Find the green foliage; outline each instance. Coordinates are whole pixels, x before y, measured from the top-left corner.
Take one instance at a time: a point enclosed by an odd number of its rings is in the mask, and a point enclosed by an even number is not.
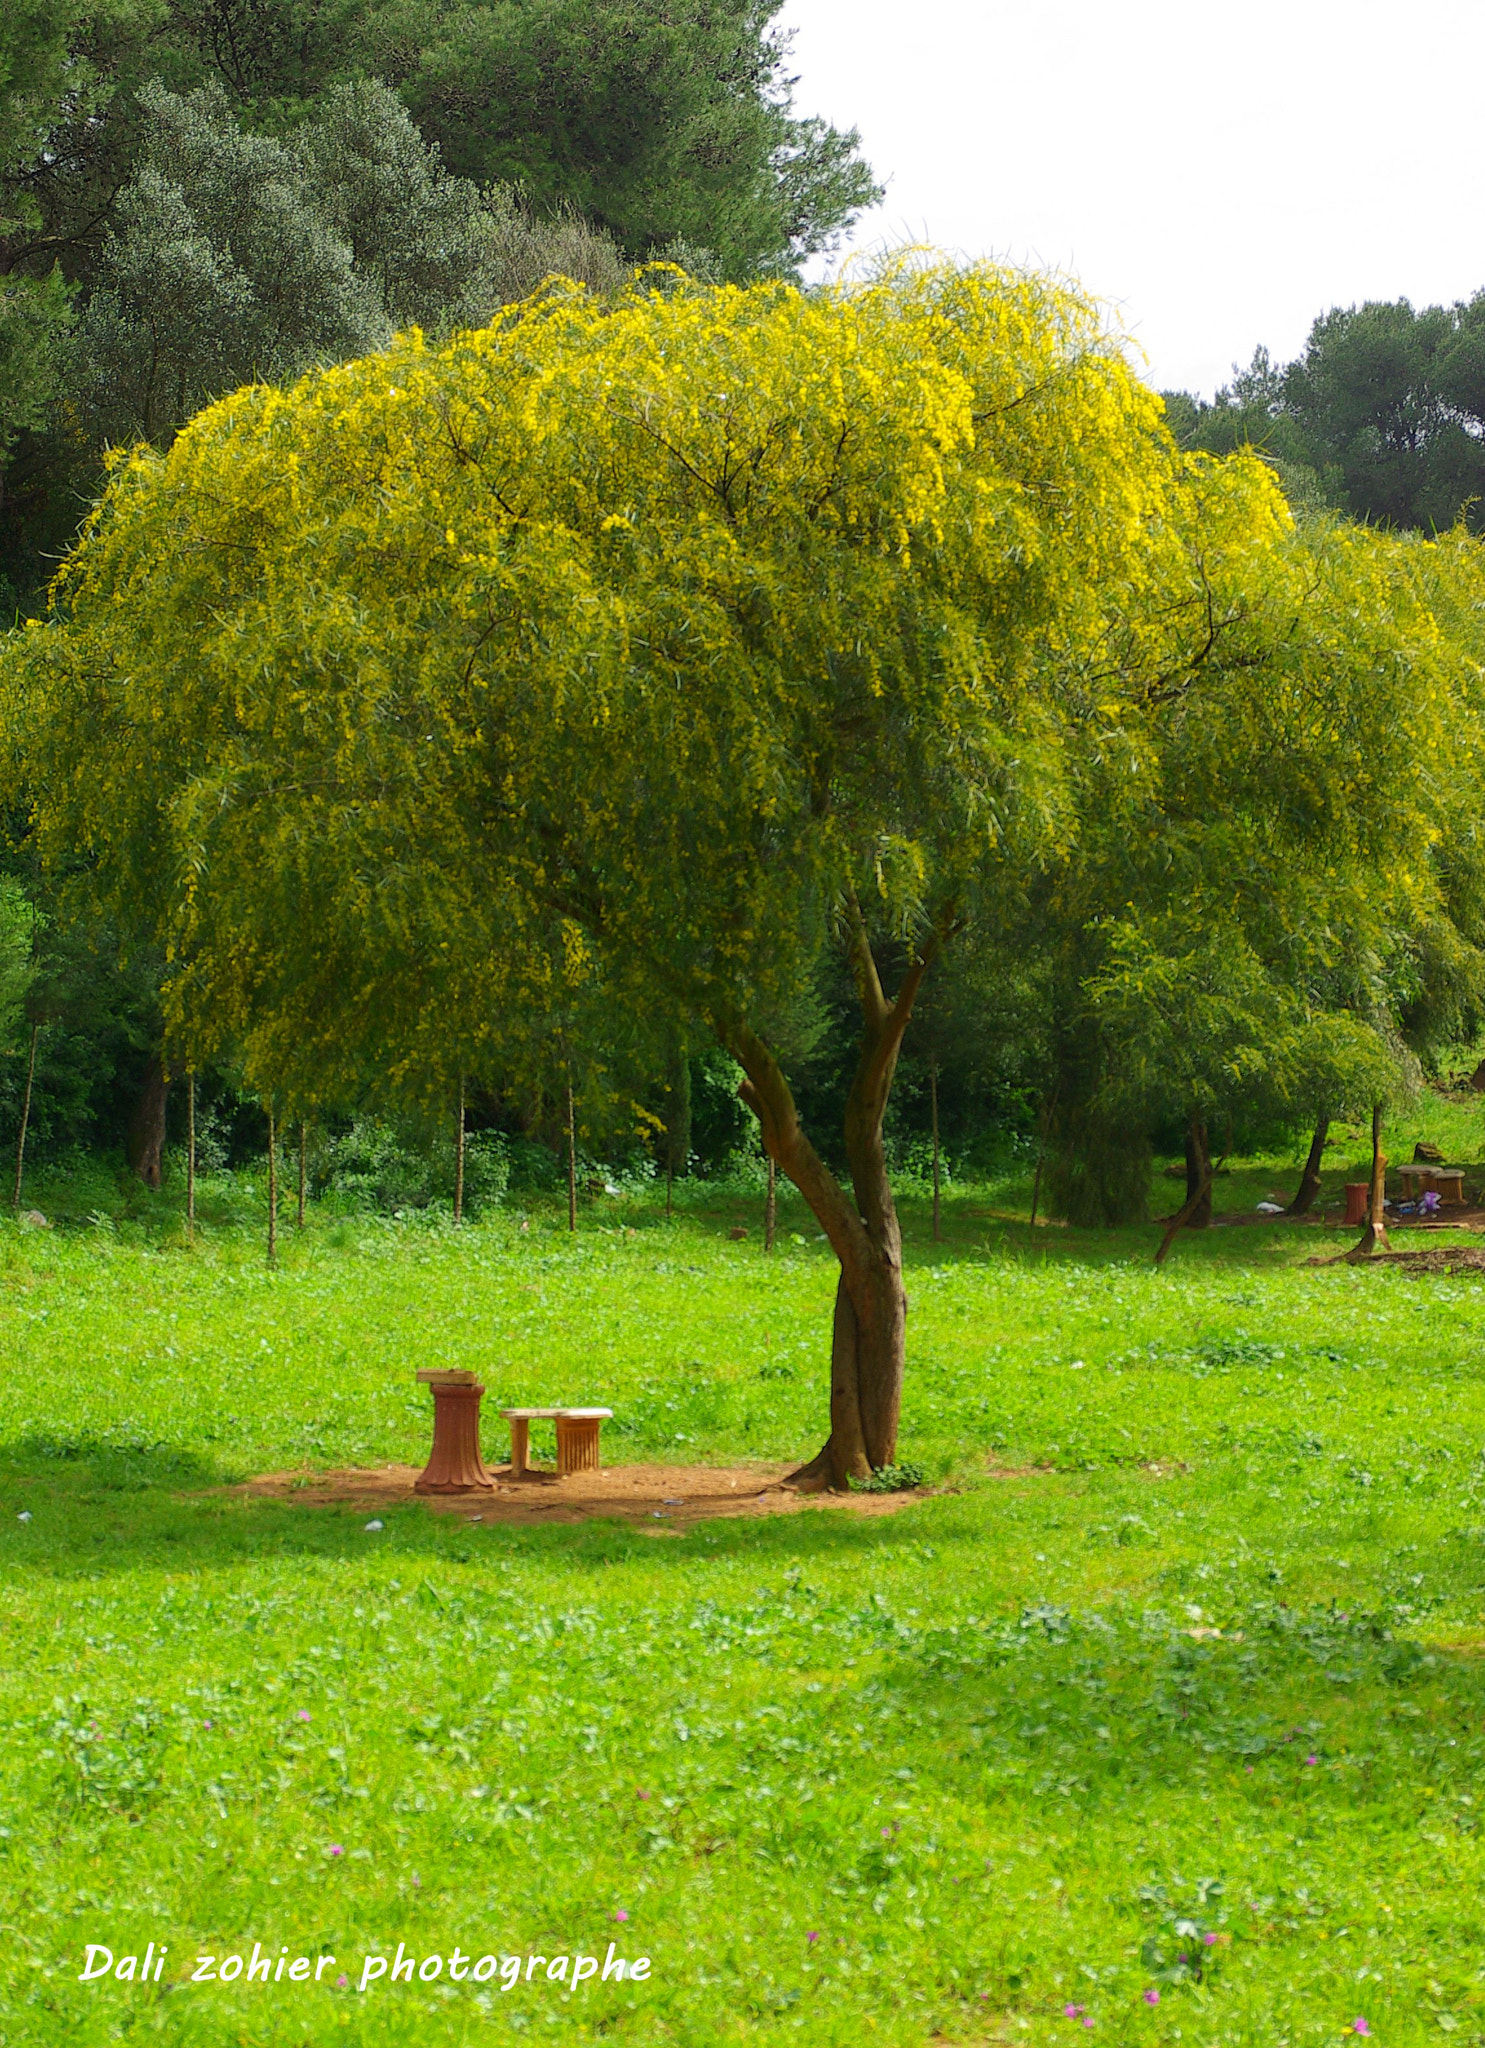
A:
[[[1483,762],[1478,749],[1482,553],[1462,532],[1431,544],[1311,521],[1290,531],[1251,584],[1235,583],[1213,618],[1213,641],[1194,684],[1157,690],[1091,763],[1083,828],[1046,888],[1031,893],[1015,942],[1044,963],[1051,1025],[1052,1196],[1058,1212],[1078,1222],[1136,1220],[1144,1213],[1144,1145],[1163,1124],[1275,1132],[1366,1107],[1417,1083],[1416,1053],[1474,1034],[1485,979],[1485,949],[1472,866]]]
[[[867,1479],[851,1481],[852,1491],[871,1493],[892,1493],[919,1489],[927,1484],[928,1476],[924,1467],[910,1461],[876,1468]]]
[[[1485,293],[1465,302],[1416,310],[1405,300],[1332,309],[1315,321],[1302,356],[1286,366],[1275,365],[1264,348],[1209,405],[1182,393],[1166,394],[1171,425],[1184,445],[1222,452],[1251,445],[1274,464],[1297,511],[1311,512],[1328,503],[1370,523],[1442,533],[1462,519],[1476,530],[1485,493]]]
[[[398,85],[426,137],[439,143],[452,169],[481,183],[509,183],[529,192],[541,211],[569,204],[610,232],[632,258],[706,250],[726,278],[794,272],[805,256],[829,247],[881,190],[858,154],[859,136],[792,112],[786,38],[770,31],[777,0],[537,0],[522,8],[487,0],[432,17],[424,0],[385,0],[367,11],[360,37],[361,63]]]
[[[194,409],[243,381],[377,346],[387,322],[442,330],[527,295],[554,271],[607,291],[618,287],[626,258],[662,253],[708,276],[792,273],[878,195],[851,134],[792,113],[783,39],[753,0],[630,0],[598,10],[566,0],[443,7],[437,0],[83,0],[55,6],[16,0],[0,29],[0,458],[15,441],[0,503],[0,607],[32,609],[99,478],[100,439],[167,438]],[[85,317],[81,347],[66,346],[72,309]]]
[[[194,412],[225,391],[386,344],[395,327],[416,324],[439,330],[484,321],[513,289],[540,280],[520,272],[519,217],[507,198],[491,213],[471,183],[450,177],[386,87],[360,83],[332,89],[288,142],[253,133],[240,126],[221,87],[204,87],[182,98],[154,84],[140,95],[145,120],[138,171],[120,198],[78,341],[82,402],[97,436],[166,441]],[[588,270],[602,250],[589,239]]]
[[[342,1135],[316,1139],[311,1156],[311,1178],[316,1194],[333,1196],[332,1207],[375,1209],[390,1213],[452,1202],[455,1168],[452,1137],[444,1133],[431,1143],[426,1133],[361,1119]],[[474,1132],[466,1137],[464,1195],[466,1210],[471,1216],[499,1203],[511,1179],[511,1169],[504,1142],[497,1134]]]
[[[61,384],[65,353],[62,345],[72,322],[71,294],[55,268],[41,280],[15,274],[0,278],[0,472],[20,431],[41,427]]]
[[[11,877],[0,876],[0,1049],[14,1051],[21,1036],[27,1001],[37,977],[39,921],[34,908],[21,885]]]

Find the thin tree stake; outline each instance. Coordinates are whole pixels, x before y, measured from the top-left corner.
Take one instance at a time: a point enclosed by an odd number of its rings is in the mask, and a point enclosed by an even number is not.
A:
[[[196,1178],[196,1126],[195,1122],[196,1086],[194,1069],[188,1075],[187,1112],[187,1173],[186,1206],[187,1237],[189,1242],[194,1242]]]
[[[296,1220],[296,1229],[302,1231],[305,1225],[307,1182],[307,1120],[301,1117],[299,1129],[298,1178]]]
[[[456,1165],[453,1219],[456,1226],[462,1224],[465,1180],[465,1141],[466,1121],[464,1076],[461,1070],[459,1080],[456,1125]]]
[[[941,1242],[940,1219],[940,1146],[938,1104],[938,1064],[936,1058],[930,1062],[930,1079],[932,1143],[933,1223],[932,1230],[934,1243]]]
[[[21,1199],[25,1148],[32,1094],[38,1034],[40,1026],[38,1021],[33,1021],[31,1030],[28,1065],[17,1144],[16,1165],[12,1205],[14,1211],[19,1211]]]
[[[771,1253],[774,1247],[776,1220],[776,1163],[770,1155],[767,1164],[767,1190],[765,1204],[765,1239],[764,1248],[766,1253]]]
[[[570,1069],[566,1081],[566,1124],[569,1232],[577,1233],[577,1207],[576,1188],[574,1103]]]
[[[267,1109],[268,1123],[268,1221],[267,1262],[271,1266],[276,1265],[277,1241],[278,1181],[277,1176],[277,1131],[274,1112],[271,1106]]]

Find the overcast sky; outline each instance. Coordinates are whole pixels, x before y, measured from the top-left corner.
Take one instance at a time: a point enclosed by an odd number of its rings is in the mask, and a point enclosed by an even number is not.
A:
[[[865,154],[888,189],[885,202],[857,228],[855,248],[922,239],[966,255],[993,255],[1067,270],[1122,312],[1158,386],[1212,391],[1263,342],[1281,360],[1297,354],[1317,312],[1374,298],[1450,303],[1485,286],[1485,198],[1479,173],[1485,78],[1485,0],[1252,0],[1222,9],[1198,0],[786,0],[780,23],[795,30],[796,107],[860,129]]]

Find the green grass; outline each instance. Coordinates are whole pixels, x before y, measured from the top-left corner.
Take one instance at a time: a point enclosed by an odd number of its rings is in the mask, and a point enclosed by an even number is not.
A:
[[[832,1265],[796,1208],[767,1262],[750,1196],[700,1192],[670,1224],[639,1196],[594,1207],[573,1242],[548,1213],[503,1212],[477,1228],[317,1220],[271,1275],[249,1230],[223,1220],[187,1252],[167,1205],[137,1205],[110,1226],[0,1235],[0,1877],[0,2038],[7,2048],[112,2042],[354,2044],[1073,2041],[1263,2044],[1333,2039],[1361,2015],[1380,2044],[1484,2038],[1485,1282],[1299,1264],[1346,1241],[1313,1227],[1228,1229],[1182,1239],[1156,1274],[1156,1229],[1095,1234],[1018,1226],[1030,1189],[1021,1181],[954,1192],[938,1247],[919,1197],[907,1202],[911,1364],[900,1453],[953,1486],[884,1519],[825,1512],[655,1535],[613,1522],[531,1531],[456,1524],[409,1503],[369,1533],[361,1515],[221,1496],[215,1486],[254,1471],[418,1459],[429,1429],[417,1365],[476,1364],[500,1401],[605,1401],[610,1457],[726,1462],[809,1453],[821,1438]],[[653,1962],[645,1984],[356,1984],[366,1952],[604,1954],[612,1940]],[[187,1985],[196,1956],[252,1949],[338,1958],[319,1985]],[[86,1941],[126,1954],[169,1943],[159,1986],[76,1981]],[[1246,1162],[1218,1198],[1233,1208],[1293,1180],[1294,1162]],[[1426,1117],[1466,1158],[1480,1145],[1466,1110],[1429,1103]]]

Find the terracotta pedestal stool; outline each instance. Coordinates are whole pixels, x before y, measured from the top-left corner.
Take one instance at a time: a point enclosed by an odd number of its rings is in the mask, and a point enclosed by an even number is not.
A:
[[[575,1472],[600,1470],[599,1441],[602,1420],[611,1418],[612,1411],[605,1408],[559,1410],[555,1420],[558,1477],[563,1477]]]
[[[479,1411],[484,1388],[472,1371],[424,1369],[417,1372],[417,1380],[430,1386],[434,1403],[434,1429],[432,1449],[426,1466],[413,1488],[421,1493],[459,1493],[480,1488],[492,1489],[495,1483],[482,1464],[479,1437]]]

